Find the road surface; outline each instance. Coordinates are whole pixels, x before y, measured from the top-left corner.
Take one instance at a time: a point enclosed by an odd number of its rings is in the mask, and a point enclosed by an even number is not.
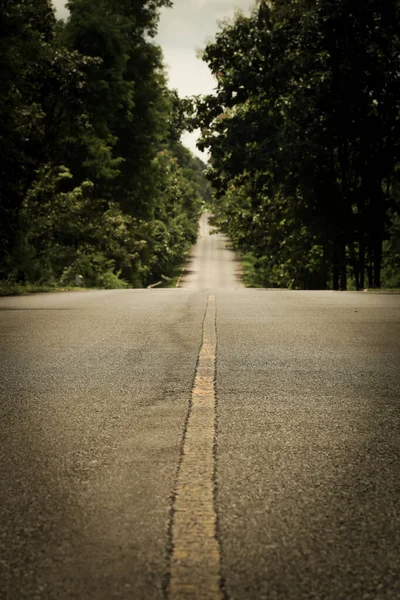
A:
[[[8,600],[160,600],[167,599],[276,600],[398,600],[400,596],[400,473],[399,440],[400,295],[387,294],[254,290],[242,288],[237,263],[221,235],[209,235],[203,222],[202,234],[178,289],[124,290],[35,295],[0,299],[1,372],[0,441],[0,598]]]
[[[213,289],[235,290],[244,287],[241,279],[242,274],[240,261],[230,247],[229,241],[223,234],[217,234],[215,228],[211,227],[209,221],[210,215],[206,213],[201,217],[197,243],[193,246],[181,277],[178,281],[177,287],[194,290]]]

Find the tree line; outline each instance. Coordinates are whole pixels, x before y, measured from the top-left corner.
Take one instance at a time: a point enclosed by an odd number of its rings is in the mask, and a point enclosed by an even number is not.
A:
[[[51,0],[0,0],[1,37],[0,42],[0,71],[3,77],[0,92],[0,279],[6,283],[24,282],[66,286],[74,283],[78,274],[88,286],[111,287],[141,287],[168,276],[196,238],[198,216],[203,204],[211,195],[203,174],[205,165],[180,143],[180,137],[187,124],[189,103],[168,89],[161,50],[154,42],[160,8],[171,6],[170,0],[71,0],[67,4],[70,15],[66,22],[56,20]]]
[[[400,287],[400,188],[400,2],[395,0],[276,0],[269,2],[261,0],[248,18],[238,13],[233,22],[225,23],[213,42],[206,46],[203,57],[216,78],[216,93],[198,99],[196,123],[202,130],[200,149],[208,148],[211,156],[209,176],[216,193],[215,206],[216,220],[228,233],[237,247],[252,257],[255,282],[261,285],[311,289],[359,289],[385,286]]]

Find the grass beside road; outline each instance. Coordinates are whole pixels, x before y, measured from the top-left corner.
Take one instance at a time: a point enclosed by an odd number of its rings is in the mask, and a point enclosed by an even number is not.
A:
[[[185,267],[189,257],[190,251],[192,246],[190,246],[185,253],[184,257],[176,264],[170,268],[167,275],[161,275],[159,282],[154,282],[157,284],[150,287],[159,288],[175,288],[184,272]]]
[[[400,288],[370,288],[372,289],[369,289],[361,290],[368,293],[400,293]]]
[[[260,288],[264,287],[261,283],[259,273],[255,267],[256,258],[252,254],[248,253],[241,253],[240,251],[236,251],[237,255],[241,262],[242,266],[243,278],[243,282],[247,288]]]
[[[186,264],[189,253],[188,251],[184,259],[172,269],[169,277],[164,277],[162,283],[157,287],[164,288],[175,288],[183,272],[184,268]]]
[[[0,296],[13,296],[30,294],[37,293],[59,292],[76,291],[87,291],[92,288],[79,287],[69,286],[60,287],[48,285],[30,284],[31,283],[22,284],[6,282],[0,282]]]
[[[56,286],[25,283],[25,284],[5,282],[0,282],[0,297],[26,295],[37,293],[56,293],[78,291],[85,291],[105,289],[120,289],[118,288],[98,288],[78,286]],[[186,257],[183,262],[177,265],[173,268],[169,277],[164,276],[159,285],[153,286],[159,288],[175,288],[186,262]]]
[[[243,271],[243,282],[247,288],[264,288],[265,286],[261,280],[261,276],[260,272],[256,267],[256,258],[250,253],[241,253],[240,251],[236,251],[237,255],[240,259]],[[359,290],[360,292],[369,293],[400,293],[400,288],[380,287],[382,288],[367,288],[363,290]],[[356,291],[354,287],[349,281],[348,291]]]
[[[26,295],[36,293],[56,293],[78,291],[85,291],[105,289],[121,289],[117,286],[97,287],[71,286],[61,286],[45,284],[18,283],[7,281],[0,281],[0,297],[11,296]],[[179,280],[187,260],[189,248],[184,259],[171,269],[169,276],[161,276],[161,282],[156,286],[153,282],[153,286],[159,288],[174,288]],[[131,289],[129,286],[125,289]]]

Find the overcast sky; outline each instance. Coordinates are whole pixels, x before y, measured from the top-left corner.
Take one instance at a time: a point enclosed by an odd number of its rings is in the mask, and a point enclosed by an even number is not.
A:
[[[156,42],[160,44],[163,50],[165,63],[171,88],[176,88],[181,96],[204,94],[210,93],[216,84],[208,69],[207,65],[196,56],[197,50],[203,48],[206,42],[213,39],[218,29],[218,22],[226,18],[231,18],[237,9],[241,9],[247,15],[255,0],[174,0],[174,6],[170,9],[162,9]],[[203,155],[195,148],[196,134],[186,134],[183,140],[186,145],[199,156]],[[64,6],[65,0],[53,0],[56,7],[58,18],[67,18],[67,12]]]

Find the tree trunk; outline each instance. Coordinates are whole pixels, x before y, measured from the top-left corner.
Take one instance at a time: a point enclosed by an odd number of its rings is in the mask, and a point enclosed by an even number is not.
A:
[[[369,288],[373,288],[374,287],[374,283],[373,270],[371,262],[370,262],[367,267],[368,281],[368,286]]]
[[[380,239],[375,240],[374,259],[374,285],[377,289],[381,287],[381,278],[382,256],[382,235]]]
[[[362,230],[360,234],[359,249],[359,289],[364,289],[365,285],[365,240],[364,233]]]
[[[332,284],[333,290],[338,291],[339,289],[339,270],[337,266],[335,265],[333,268],[333,286]]]
[[[347,291],[347,276],[346,253],[346,249],[345,236],[343,232],[340,234],[339,249],[339,287],[341,291]]]
[[[339,259],[338,244],[338,240],[336,239],[334,240],[333,249],[333,261],[332,272],[332,284],[333,290],[338,291],[339,289]]]

